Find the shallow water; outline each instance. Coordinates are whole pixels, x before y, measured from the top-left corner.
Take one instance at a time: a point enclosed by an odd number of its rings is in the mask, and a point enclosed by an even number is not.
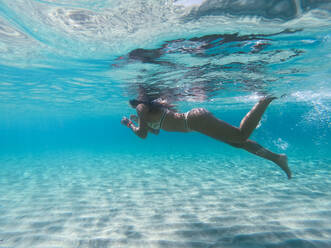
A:
[[[331,161],[329,157],[331,133],[331,64],[330,1],[215,1],[211,0],[151,1],[131,1],[0,0],[0,248],[39,247],[284,247],[331,247]],[[195,107],[207,107],[214,115],[234,125],[239,125],[241,119],[262,95],[271,94],[280,97],[271,104],[251,138],[275,152],[287,154],[293,175],[291,180],[274,164],[196,133],[183,134],[162,132],[157,136],[151,135],[145,140],[140,140],[120,124],[121,116],[133,114],[126,101],[136,96],[142,87],[151,97],[162,96],[174,102],[181,113]]]

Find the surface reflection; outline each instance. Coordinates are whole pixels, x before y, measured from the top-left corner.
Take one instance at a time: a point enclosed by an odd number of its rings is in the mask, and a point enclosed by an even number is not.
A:
[[[231,89],[252,92],[260,94],[268,94],[268,84],[282,78],[280,76],[270,72],[269,67],[277,64],[286,62],[304,53],[304,49],[298,49],[288,46],[282,46],[282,40],[288,36],[302,31],[302,29],[286,29],[280,32],[268,34],[252,34],[242,35],[238,33],[228,34],[214,34],[198,37],[186,38],[182,38],[166,41],[158,48],[152,49],[138,48],[131,51],[127,54],[116,58],[112,68],[119,70],[126,70],[127,67],[135,66],[135,70],[130,73],[126,79],[130,82],[130,88],[132,85],[144,85],[147,89],[152,85],[158,88],[158,94],[164,95],[164,91],[170,91],[171,96],[177,100],[192,101],[205,101],[210,99],[222,90]]]

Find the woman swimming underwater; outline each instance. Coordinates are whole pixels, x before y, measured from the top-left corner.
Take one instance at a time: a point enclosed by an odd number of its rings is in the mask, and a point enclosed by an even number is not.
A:
[[[129,102],[132,108],[135,108],[138,116],[132,114],[129,119],[125,116],[121,121],[122,124],[128,127],[138,136],[143,139],[147,137],[148,132],[158,135],[160,128],[166,131],[185,132],[195,131],[226,143],[234,147],[243,149],[253,154],[271,161],[278,165],[287,175],[290,180],[291,172],[288,166],[287,156],[284,154],[276,154],[258,144],[254,141],[248,139],[257,126],[264,112],[275,97],[263,97],[246,115],[242,120],[239,128],[231,125],[217,118],[204,108],[195,108],[185,113],[177,113],[171,109],[170,105],[163,101],[150,101],[130,100]],[[132,121],[138,122],[137,127]]]

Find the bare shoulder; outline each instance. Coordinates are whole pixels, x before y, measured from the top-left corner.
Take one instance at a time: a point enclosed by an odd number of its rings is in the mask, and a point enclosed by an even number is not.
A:
[[[141,112],[141,113],[149,111],[149,107],[145,104],[138,104],[136,108],[137,112]]]
[[[137,104],[136,110],[139,117],[145,116],[149,111],[149,107],[145,104],[139,104],[138,106]]]

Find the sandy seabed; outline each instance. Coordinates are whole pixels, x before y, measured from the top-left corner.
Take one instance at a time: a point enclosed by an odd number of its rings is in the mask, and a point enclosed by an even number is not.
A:
[[[278,168],[269,162],[249,157],[232,157],[210,154],[138,155],[76,152],[74,153],[54,153],[39,155],[1,157],[0,186],[0,248],[43,247],[51,248],[92,247],[221,247],[283,247],[310,247],[327,248],[331,247],[331,191],[330,162],[290,160],[294,176],[290,182]]]

